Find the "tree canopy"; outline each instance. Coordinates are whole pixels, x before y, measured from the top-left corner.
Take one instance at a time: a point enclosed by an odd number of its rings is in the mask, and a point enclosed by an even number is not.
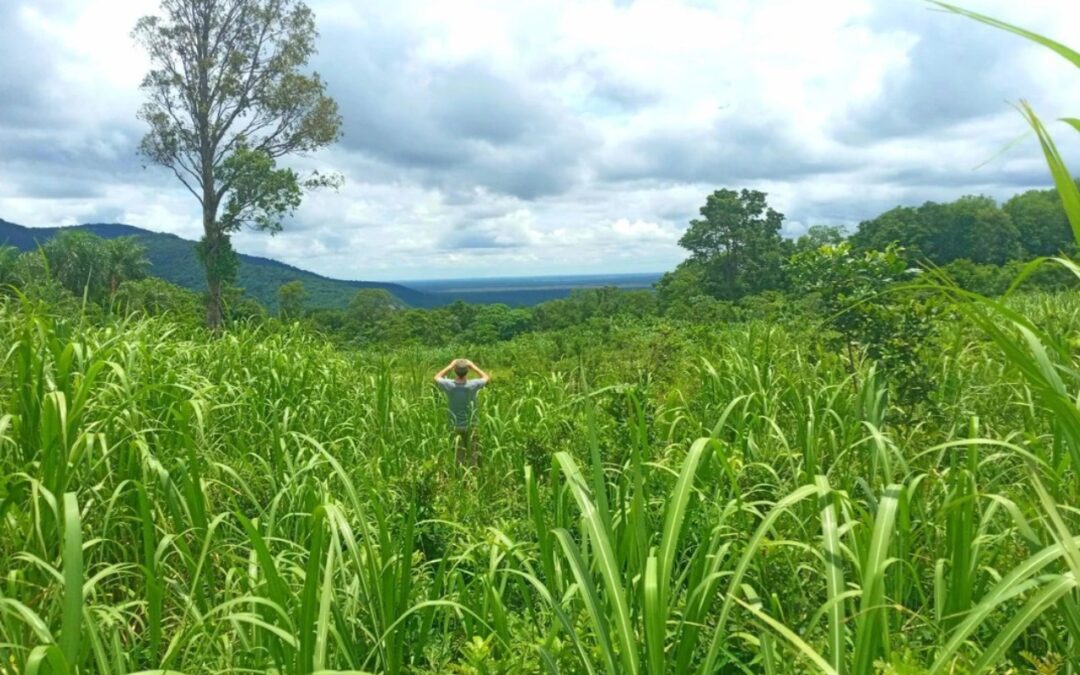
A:
[[[1013,197],[1004,204],[1003,209],[1017,230],[1020,241],[1026,253],[1030,256],[1050,256],[1073,250],[1076,246],[1071,228],[1060,198],[1056,190],[1032,190]]]
[[[280,286],[277,293],[278,307],[278,315],[283,319],[290,320],[298,318],[303,315],[308,297],[307,292],[302,281],[294,280]]]
[[[745,189],[740,191],[721,189],[710,195],[700,210],[701,218],[692,220],[688,229],[679,241],[680,246],[690,251],[689,262],[700,266],[707,293],[720,299],[733,299],[779,286],[782,262],[785,250],[780,231],[784,216],[768,206],[765,193]]]
[[[882,250],[891,244],[902,246],[910,260],[944,265],[959,260],[968,260],[977,264],[1002,265],[1010,261],[1046,255],[1052,255],[1072,249],[1072,233],[1056,190],[1030,191],[1012,198],[1002,208],[991,198],[983,196],[967,196],[948,203],[928,202],[919,207],[897,207],[875,218],[862,222],[851,239],[853,246],[859,251]]]

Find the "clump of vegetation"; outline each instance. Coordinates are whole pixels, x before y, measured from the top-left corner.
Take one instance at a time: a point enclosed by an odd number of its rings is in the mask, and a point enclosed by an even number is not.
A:
[[[797,254],[790,259],[789,275],[805,297],[818,301],[825,316],[824,326],[835,331],[825,342],[846,354],[853,373],[857,358],[864,355],[877,363],[895,384],[901,400],[907,404],[922,399],[930,393],[933,379],[926,367],[925,349],[932,348],[933,320],[937,306],[934,297],[912,289],[914,277],[920,270],[910,269],[901,249],[890,244],[882,251],[853,252],[851,245],[845,242],[835,246],[827,245]]]

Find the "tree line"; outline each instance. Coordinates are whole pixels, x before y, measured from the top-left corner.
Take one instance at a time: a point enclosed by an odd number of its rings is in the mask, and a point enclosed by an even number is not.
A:
[[[360,289],[343,309],[311,307],[303,281],[292,281],[278,288],[278,317],[237,287],[225,284],[219,292],[224,321],[296,321],[345,345],[364,347],[409,344],[436,346],[454,343],[487,344],[514,338],[522,333],[556,331],[615,321],[672,320],[703,324],[806,314],[837,315],[832,324],[839,349],[885,343],[885,335],[905,334],[913,339],[921,333],[928,310],[906,296],[886,296],[883,291],[922,270],[940,272],[965,289],[992,295],[1005,291],[1029,258],[1073,250],[1071,231],[1054,190],[1034,190],[1018,195],[1000,206],[987,197],[962,197],[954,202],[893,209],[863,223],[849,236],[837,226],[815,225],[795,240],[781,237],[784,215],[769,206],[764,192],[721,189],[710,195],[679,242],[689,252],[686,260],[662,278],[653,291],[604,288],[575,290],[569,297],[526,308],[458,302],[436,309],[411,308],[385,289]],[[151,277],[144,250],[133,237],[105,240],[84,231],[62,232],[37,251],[23,253],[0,246],[0,283],[19,288],[29,296],[72,306],[86,300],[103,310],[179,316],[194,326],[203,324],[208,297]],[[1067,282],[1061,269],[1044,267],[1026,282],[1045,288],[1063,287]],[[910,356],[901,349],[894,354],[897,365]],[[843,311],[854,304],[859,311]]]
[[[1076,245],[1062,203],[1055,190],[1032,190],[1016,196],[1001,206],[986,196],[966,196],[949,203],[928,202],[918,207],[901,206],[861,223],[849,237],[839,226],[815,225],[795,241],[780,236],[784,215],[769,207],[764,193],[750,190],[721,190],[712,193],[679,242],[689,253],[689,257],[657,285],[665,306],[692,303],[696,297],[731,302],[769,291],[791,292],[800,288],[793,275],[798,266],[792,264],[795,256],[846,242],[856,254],[884,250],[892,246],[911,267],[941,267],[955,282],[967,289],[991,295],[1003,292],[1022,262],[1038,257],[1072,253]]]

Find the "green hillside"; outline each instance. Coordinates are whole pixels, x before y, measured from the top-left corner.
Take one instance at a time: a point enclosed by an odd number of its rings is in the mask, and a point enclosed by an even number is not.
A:
[[[237,283],[251,296],[272,310],[276,310],[276,291],[282,284],[296,280],[302,281],[309,295],[307,305],[311,308],[344,308],[353,292],[362,288],[384,288],[410,307],[429,307],[439,304],[439,300],[432,296],[398,284],[332,279],[270,259],[240,254],[240,265]],[[125,236],[136,236],[146,248],[151,265],[151,274],[177,285],[197,291],[205,290],[205,279],[194,250],[194,242],[171,234],[155,232],[124,224],[88,224],[62,228],[28,228],[0,219],[0,243],[14,246],[22,250],[32,250],[63,229],[78,229],[88,231],[107,239]]]

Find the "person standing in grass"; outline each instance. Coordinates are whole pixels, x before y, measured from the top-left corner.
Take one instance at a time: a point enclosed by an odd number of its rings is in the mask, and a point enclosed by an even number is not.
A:
[[[490,376],[467,359],[456,359],[434,376],[435,384],[446,394],[451,424],[454,429],[454,436],[457,461],[461,463],[467,462],[476,467],[477,461],[475,424],[476,420],[476,400],[478,391],[489,383]],[[452,371],[456,377],[452,379],[446,376]],[[475,373],[476,378],[469,379],[469,372]]]

